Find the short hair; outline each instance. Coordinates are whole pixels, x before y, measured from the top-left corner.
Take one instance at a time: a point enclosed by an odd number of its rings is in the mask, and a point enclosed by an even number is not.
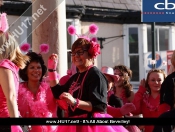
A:
[[[84,49],[89,50],[90,46],[90,41],[87,40],[83,38],[79,38],[73,43],[72,47],[72,51],[73,51],[77,48],[83,48]]]
[[[42,70],[42,75],[39,81],[42,81],[43,77],[45,74],[47,70],[47,68],[44,63],[44,61],[41,54],[38,54],[34,52],[31,52],[27,53],[27,56],[29,56],[30,60],[31,61],[28,61],[25,68],[24,69],[20,69],[19,71],[19,75],[22,80],[24,81],[28,81],[27,70],[28,67],[31,62],[36,62],[40,63]]]
[[[23,69],[25,66],[27,62],[28,60],[29,62],[29,57],[23,54],[22,53],[17,42],[14,37],[10,32],[4,32],[6,33],[0,32],[0,60],[5,59],[9,59],[11,61],[20,68]]]

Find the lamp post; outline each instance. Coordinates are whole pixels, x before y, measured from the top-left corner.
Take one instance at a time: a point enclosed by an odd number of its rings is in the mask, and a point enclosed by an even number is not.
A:
[[[152,22],[151,25],[152,41],[152,59],[153,60],[156,60],[155,59],[155,22]],[[152,62],[152,69],[156,68],[155,62],[154,64],[153,61]]]

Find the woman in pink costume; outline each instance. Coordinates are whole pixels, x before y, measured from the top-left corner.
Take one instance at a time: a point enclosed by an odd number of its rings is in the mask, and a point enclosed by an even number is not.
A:
[[[150,70],[147,76],[146,82],[144,79],[142,79],[140,84],[139,89],[135,95],[133,102],[135,104],[136,108],[136,110],[131,113],[136,114],[142,114],[143,116],[143,118],[157,118],[161,113],[166,112],[161,110],[163,109],[160,109],[160,90],[162,83],[164,80],[166,76],[164,71],[157,69],[152,69],[154,70]],[[144,129],[145,129],[144,132],[152,132],[154,126],[145,126]]]
[[[91,40],[86,36],[86,37],[81,37],[79,38],[73,43],[72,48],[72,52],[70,52],[70,53],[72,57],[72,61],[79,71],[73,75],[64,85],[60,85],[58,84],[58,80],[56,78],[57,72],[56,74],[57,55],[53,54],[49,57],[48,64],[50,83],[51,89],[53,94],[56,99],[60,98],[68,103],[68,110],[67,108],[69,118],[79,118],[77,117],[84,118],[109,117],[113,118],[110,115],[106,114],[107,104],[107,91],[108,83],[105,77],[100,71],[98,68],[93,65],[95,57],[100,53],[100,49],[99,44]],[[58,132],[63,132],[67,131],[72,132],[128,132],[127,131],[123,126],[87,126],[89,125],[85,126],[81,125],[83,126],[59,126],[58,128]],[[93,29],[96,28],[95,26]]]
[[[4,13],[2,14],[1,15],[1,20],[0,18],[1,24],[0,31],[0,103],[0,117],[3,118],[9,117],[12,118],[19,118],[20,115],[18,111],[17,101],[18,93],[19,80],[18,76],[18,72],[19,68],[23,68],[25,67],[25,63],[30,59],[28,57],[22,54],[19,48],[18,44],[15,39],[7,30],[3,29],[4,24],[7,24],[6,20],[6,14]],[[22,130],[20,126],[2,126],[1,124],[0,128],[0,132],[22,132]]]
[[[20,113],[23,118],[34,118],[32,117],[40,118],[51,117],[49,118],[56,117],[56,109],[57,108],[56,101],[53,96],[50,87],[47,83],[42,81],[42,79],[45,74],[47,70],[46,65],[45,67],[43,59],[41,55],[34,52],[30,52],[26,55],[30,57],[30,61],[29,61],[24,69],[19,71],[20,78],[25,82],[20,83],[18,97],[18,104]],[[32,126],[30,132],[52,132],[55,130],[56,126],[43,126],[39,125],[41,126]]]

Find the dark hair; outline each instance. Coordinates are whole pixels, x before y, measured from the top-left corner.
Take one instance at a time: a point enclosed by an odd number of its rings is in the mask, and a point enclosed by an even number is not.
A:
[[[73,51],[77,48],[82,48],[87,50],[88,51],[90,47],[90,42],[87,40],[83,38],[79,38],[73,43],[72,47],[72,51]]]
[[[118,69],[124,76],[124,73],[127,73],[130,79],[132,78],[132,72],[129,68],[124,65],[118,65],[114,67],[113,70],[114,70]]]
[[[44,61],[41,54],[38,54],[34,52],[29,52],[28,54],[27,52],[27,57],[28,55],[30,59],[27,63],[25,68],[24,69],[20,69],[19,71],[19,75],[22,80],[24,81],[28,81],[28,77],[26,73],[27,73],[27,69],[30,63],[32,62],[36,62],[40,63],[42,70],[42,75],[39,81],[42,81],[42,79],[45,74],[47,70],[47,68],[44,63]]]
[[[129,68],[124,65],[118,65],[114,67],[113,70],[118,70],[122,73],[124,78],[123,84],[122,88],[123,87],[125,91],[125,95],[127,98],[131,96],[131,92],[133,89],[131,82],[130,84],[130,80],[132,77],[132,72]],[[128,75],[126,75],[127,72]]]

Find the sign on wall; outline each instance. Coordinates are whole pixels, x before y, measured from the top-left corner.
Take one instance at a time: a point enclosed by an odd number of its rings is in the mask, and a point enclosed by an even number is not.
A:
[[[175,20],[175,1],[173,0],[142,0],[142,22],[174,22]]]
[[[155,68],[160,69],[165,71],[166,73],[167,74],[171,64],[171,57],[173,53],[173,51],[171,50],[169,51],[162,51],[156,52],[155,56],[155,60],[152,60],[152,53],[150,52],[144,54],[144,61],[145,73],[145,77],[146,77],[148,72],[152,69],[152,64],[155,63]]]

